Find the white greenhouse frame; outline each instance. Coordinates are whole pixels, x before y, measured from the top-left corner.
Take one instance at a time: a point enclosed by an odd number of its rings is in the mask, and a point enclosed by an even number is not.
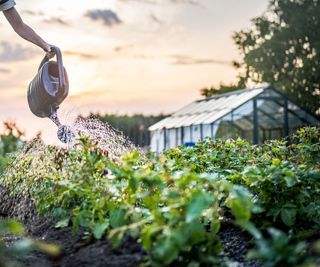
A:
[[[315,117],[292,102],[269,85],[265,85],[257,88],[239,90],[195,101],[182,108],[170,116],[149,127],[151,134],[151,142],[150,147],[152,151],[159,153],[167,149],[183,145],[191,145],[206,138],[220,138],[224,139],[241,137],[250,141],[256,144],[260,144],[269,139],[280,138],[286,136],[300,127],[310,125],[320,125],[320,121]]]

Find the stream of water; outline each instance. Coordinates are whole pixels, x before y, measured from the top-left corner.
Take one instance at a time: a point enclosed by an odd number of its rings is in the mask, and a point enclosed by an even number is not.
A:
[[[57,136],[60,141],[64,143],[71,143],[75,138],[76,137],[74,132],[70,127],[66,125],[62,125],[59,119],[57,112],[53,112],[49,118],[58,126]]]
[[[57,113],[55,111],[49,118],[58,126],[57,136],[60,141],[70,147],[71,146],[75,145],[77,141],[77,137],[83,136],[87,136],[98,148],[106,152],[110,158],[114,159],[130,151],[138,149],[128,138],[124,136],[122,132],[115,129],[108,124],[94,118],[85,119],[79,118],[72,123],[68,126],[61,123]]]

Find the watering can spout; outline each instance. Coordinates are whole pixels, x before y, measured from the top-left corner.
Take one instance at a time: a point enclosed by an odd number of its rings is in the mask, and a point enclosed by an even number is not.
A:
[[[69,143],[73,141],[75,137],[75,135],[73,131],[70,127],[66,125],[62,125],[60,121],[56,112],[53,112],[50,116],[49,118],[58,126],[58,129],[57,136],[60,141],[64,143]]]

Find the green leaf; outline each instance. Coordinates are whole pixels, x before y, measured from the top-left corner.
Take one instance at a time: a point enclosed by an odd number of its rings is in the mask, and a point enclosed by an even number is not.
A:
[[[144,248],[146,249],[150,249],[152,247],[153,239],[159,231],[161,231],[163,227],[152,224],[153,225],[148,225],[143,228],[141,236],[141,240]]]
[[[4,234],[9,233],[21,236],[22,235],[23,235],[25,231],[23,225],[20,223],[14,220],[7,220],[3,222],[0,222],[0,234]]]
[[[284,178],[288,187],[290,187],[294,186],[297,182],[295,178],[296,177],[289,176],[285,176],[285,178]]]
[[[239,186],[234,186],[227,200],[227,206],[231,208],[232,212],[238,221],[239,220],[249,220],[251,216],[251,209],[253,205],[252,195],[249,192],[246,188]]]
[[[132,192],[136,192],[138,184],[135,178],[133,177],[132,176],[129,180],[129,185],[132,191]]]
[[[117,208],[119,209],[115,209],[111,210],[110,215],[110,225],[114,228],[123,226],[125,223],[125,219],[126,211],[122,208]]]
[[[280,216],[283,222],[288,226],[293,226],[296,220],[297,210],[296,206],[288,204],[289,205],[286,205],[281,209]]]
[[[319,240],[315,242],[313,246],[314,250],[318,253],[320,253],[320,240]]]
[[[35,241],[33,245],[34,247],[35,248],[47,254],[48,255],[53,256],[55,257],[60,255],[61,251],[60,247],[58,245],[50,243],[39,241]]]
[[[101,239],[101,238],[105,232],[106,230],[109,226],[109,221],[105,221],[105,222],[98,224],[97,223],[94,227],[93,234],[96,239]]]
[[[238,220],[237,223],[239,225],[245,230],[249,232],[256,240],[257,238],[257,240],[262,238],[262,233],[260,231],[253,223],[246,220]]]
[[[65,218],[57,222],[55,225],[56,228],[63,228],[68,226],[69,224],[69,219],[70,221],[69,217],[67,218]]]
[[[205,229],[203,225],[200,221],[193,221],[193,222],[186,224],[185,223],[184,231],[183,236],[184,234],[184,238],[188,238],[188,243],[192,245],[202,241],[205,237],[206,231],[205,233]]]
[[[89,227],[91,223],[92,217],[92,216],[91,212],[87,210],[82,210],[84,211],[81,211],[77,217],[78,217],[79,225],[83,227]]]
[[[168,234],[170,235],[162,236],[158,239],[158,240],[153,251],[152,250],[152,255],[160,264],[167,265],[173,261],[178,255],[179,250],[176,242],[172,235]]]
[[[109,238],[111,239],[112,244],[114,247],[118,247],[120,246],[125,233],[125,231],[117,231],[112,230],[109,234]]]
[[[273,158],[272,160],[272,164],[276,166],[279,166],[281,162],[280,159],[276,158]]]
[[[189,201],[186,212],[186,222],[188,223],[192,221],[196,218],[197,218],[201,215],[203,211],[209,207],[212,201],[212,200],[208,194],[204,193],[203,193],[198,192],[194,193]]]

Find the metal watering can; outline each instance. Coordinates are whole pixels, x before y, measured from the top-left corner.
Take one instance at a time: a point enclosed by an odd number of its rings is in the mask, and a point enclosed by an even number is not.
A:
[[[33,114],[42,118],[48,117],[59,127],[58,132],[58,138],[65,143],[69,143],[75,136],[70,127],[61,124],[58,118],[57,113],[59,106],[68,95],[69,89],[69,85],[68,76],[63,64],[61,50],[57,47],[53,46],[52,49],[55,53],[57,61],[52,61],[46,55],[42,60],[39,67],[38,72],[32,81],[30,82],[27,95],[29,107]]]
[[[60,105],[67,96],[69,91],[69,85],[67,72],[63,66],[61,50],[57,47],[52,47],[52,49],[55,53],[57,61],[51,61],[46,55],[42,60],[39,67],[38,72],[34,78],[30,83],[28,90],[28,101],[29,107],[33,114],[37,116],[42,118],[46,117],[50,117],[54,112],[56,112]]]

